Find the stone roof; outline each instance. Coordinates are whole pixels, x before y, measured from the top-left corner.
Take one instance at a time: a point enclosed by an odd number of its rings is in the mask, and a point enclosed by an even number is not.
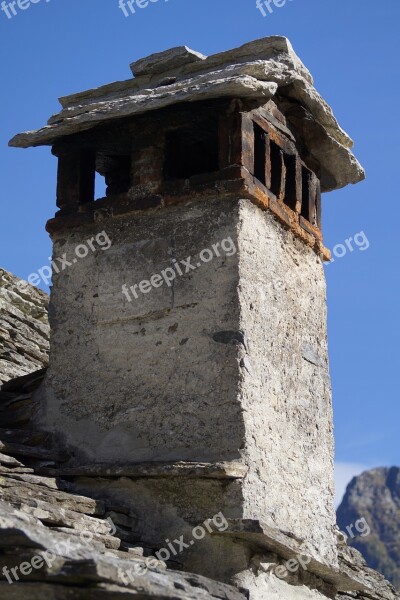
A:
[[[134,78],[61,98],[62,111],[48,119],[48,125],[36,131],[29,131],[15,136],[10,142],[11,146],[26,148],[32,146],[51,145],[61,138],[87,130],[109,121],[129,117],[160,109],[176,104],[228,97],[250,99],[259,106],[266,104],[272,97],[287,116],[289,123],[300,132],[308,151],[321,167],[322,191],[328,191],[361,181],[366,174],[350,150],[354,143],[339,125],[331,109],[314,87],[312,76],[295,53],[289,41],[284,37],[272,36],[246,44],[239,48],[207,57],[186,47],[178,47],[134,62],[131,66]]]
[[[150,560],[156,549],[147,547],[138,541],[133,526],[135,522],[134,516],[122,506],[112,506],[100,499],[81,495],[75,490],[73,481],[50,475],[69,459],[57,450],[57,441],[49,434],[32,430],[31,419],[40,408],[35,393],[44,378],[45,370],[4,384],[0,391],[0,522],[0,597],[9,600],[104,600],[120,599],[134,596],[138,600],[149,598],[164,600],[244,600],[244,596],[233,587],[193,574],[189,574],[168,569],[165,563],[154,558]],[[18,581],[10,570],[17,566]]]
[[[40,395],[35,393],[40,387],[47,371],[42,370],[6,383],[0,389],[0,535],[0,596],[12,600],[117,600],[134,596],[138,600],[244,600],[245,596],[234,587],[194,574],[177,571],[154,557],[157,548],[147,546],[135,532],[135,515],[123,505],[114,505],[97,494],[89,496],[80,494],[78,481],[66,467],[71,458],[59,451],[59,441],[51,434],[35,429],[33,423],[40,408]],[[358,592],[337,594],[336,600],[397,600],[399,596],[391,585],[378,573],[368,568],[357,550],[341,544],[339,552],[341,578],[348,576],[359,583]],[[10,569],[27,565],[17,581]],[[28,570],[33,558],[39,566]],[[282,544],[276,539],[277,548]]]
[[[0,268],[0,384],[16,377],[33,372],[48,364],[49,342],[49,328],[47,312],[49,299],[48,295],[39,289],[16,277]]]

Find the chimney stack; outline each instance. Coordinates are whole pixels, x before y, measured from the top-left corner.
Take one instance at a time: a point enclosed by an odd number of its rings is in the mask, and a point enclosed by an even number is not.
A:
[[[58,160],[57,214],[46,224],[54,244],[50,366],[42,389],[43,405],[37,424],[59,435],[71,453],[71,466],[64,472],[86,488],[129,502],[138,515],[138,536],[152,545],[179,538],[219,513],[220,526],[210,524],[207,536],[171,557],[184,569],[249,589],[251,599],[331,597],[335,590],[355,590],[359,584],[338,569],[335,533],[332,412],[326,325],[326,294],[323,262],[331,257],[322,240],[321,194],[362,180],[365,174],[350,150],[353,144],[313,85],[313,80],[285,37],[270,37],[208,58],[183,46],[132,63],[133,78],[60,99],[63,109],[42,129],[16,136],[9,144],[20,147],[50,145]],[[98,198],[95,189],[96,173],[105,179],[105,197]]]

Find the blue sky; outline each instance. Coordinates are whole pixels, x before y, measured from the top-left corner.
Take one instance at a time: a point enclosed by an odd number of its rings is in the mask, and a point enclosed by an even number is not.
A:
[[[366,182],[324,196],[323,214],[326,245],[343,254],[346,239],[364,232],[342,258],[327,266],[329,317],[329,338],[335,412],[336,454],[340,490],[352,475],[365,467],[400,464],[397,440],[400,412],[398,384],[399,352],[399,261],[398,230],[400,201],[394,180],[399,174],[399,119],[398,100],[400,81],[398,69],[400,5],[399,0],[291,0],[265,17],[256,9],[255,0],[160,0],[126,18],[118,6],[118,0],[37,0],[25,10],[17,9],[17,15],[8,20],[5,12],[0,12],[0,42],[2,50],[1,144],[2,201],[0,227],[0,265],[24,278],[46,264],[51,245],[43,226],[55,209],[56,160],[47,148],[20,150],[7,148],[7,141],[17,132],[41,126],[58,108],[57,97],[130,76],[129,63],[150,53],[185,44],[205,54],[211,54],[268,35],[286,35],[315,78],[317,88],[332,106],[341,124],[355,140],[355,153],[368,172]]]

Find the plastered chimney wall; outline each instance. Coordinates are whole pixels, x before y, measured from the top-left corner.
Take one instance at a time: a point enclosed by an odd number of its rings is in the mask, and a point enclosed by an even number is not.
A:
[[[247,200],[204,202],[200,201],[132,219],[111,220],[92,229],[84,228],[55,240],[55,249],[71,254],[76,246],[105,229],[113,246],[75,265],[68,276],[60,274],[54,281],[51,316],[53,354],[45,385],[46,400],[42,426],[62,433],[66,444],[75,450],[79,463],[107,462],[111,464],[156,461],[218,462],[241,461],[249,471],[243,481],[241,507],[233,516],[264,519],[268,524],[291,530],[297,537],[310,539],[317,550],[332,559],[332,528],[334,524],[332,466],[333,447],[330,384],[327,360],[325,282],[321,260],[267,213]],[[201,251],[229,238],[234,254],[217,258],[176,279],[173,286],[164,285],[129,303],[120,290],[125,282],[138,283],[171,266],[173,261],[192,257],[196,266]],[[232,341],[232,332],[244,332],[243,341]],[[225,342],[214,341],[224,335]]]

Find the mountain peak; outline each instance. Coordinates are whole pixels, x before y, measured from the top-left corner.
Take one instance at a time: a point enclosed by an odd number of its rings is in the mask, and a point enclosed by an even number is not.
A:
[[[347,543],[361,552],[371,568],[376,569],[383,573],[395,586],[400,587],[400,467],[394,466],[376,468],[365,472],[351,480],[348,486],[343,500],[337,511],[337,519],[339,528],[343,531],[348,530],[349,525],[363,519],[368,525],[360,534],[357,530],[348,538]]]

